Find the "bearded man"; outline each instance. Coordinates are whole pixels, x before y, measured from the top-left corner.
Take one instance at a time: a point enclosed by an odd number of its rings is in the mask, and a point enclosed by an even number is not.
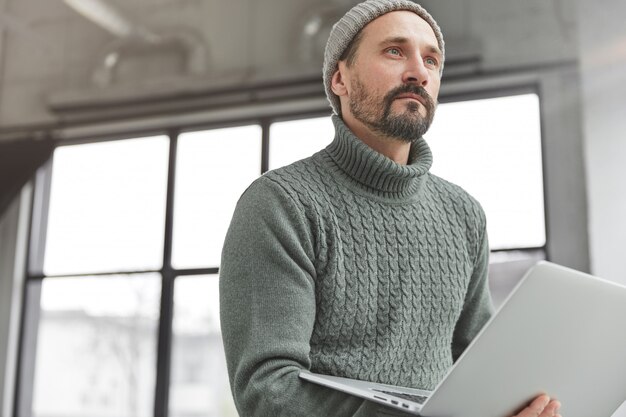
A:
[[[434,117],[445,56],[444,41],[438,25],[425,9],[408,0],[369,0],[352,8],[333,28],[326,47],[323,73],[326,92],[334,113],[335,138],[328,147],[306,159],[263,175],[248,188],[238,203],[223,249],[220,277],[221,322],[231,386],[240,416],[372,416],[393,414],[386,407],[300,380],[298,374],[302,370],[432,391],[489,318],[493,311],[487,279],[489,253],[484,212],[477,201],[461,188],[431,174],[432,154],[423,137]],[[559,404],[542,395],[519,415],[523,417],[554,416]]]

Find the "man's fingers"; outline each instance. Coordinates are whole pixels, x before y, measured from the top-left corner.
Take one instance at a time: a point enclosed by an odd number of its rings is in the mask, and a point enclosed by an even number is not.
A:
[[[518,414],[514,417],[561,417],[557,414],[561,405],[558,401],[554,400],[551,401],[547,395],[541,395],[536,398],[532,403]]]
[[[519,417],[544,417],[542,414],[550,402],[550,398],[546,395],[541,395],[534,400],[528,407],[519,414]]]
[[[561,406],[561,405],[558,401],[554,400],[551,400],[540,415],[540,417],[556,417]]]

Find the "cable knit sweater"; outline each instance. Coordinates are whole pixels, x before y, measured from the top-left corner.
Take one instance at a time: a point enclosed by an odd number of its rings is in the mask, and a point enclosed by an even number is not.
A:
[[[221,326],[233,396],[241,417],[316,416],[372,416],[386,413],[372,403],[298,379],[298,371],[303,368],[321,373],[425,389],[434,388],[493,312],[487,285],[488,251],[484,214],[479,204],[459,187],[429,173],[432,159],[428,144],[421,138],[412,145],[408,165],[400,165],[371,149],[352,134],[339,117],[333,116],[336,132],[333,143],[311,157],[263,175],[248,188],[239,201],[224,245],[220,275]]]

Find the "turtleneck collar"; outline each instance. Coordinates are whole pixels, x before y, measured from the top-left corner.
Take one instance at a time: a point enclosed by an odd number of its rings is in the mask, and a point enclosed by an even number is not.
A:
[[[354,135],[339,116],[333,115],[332,119],[335,127],[335,137],[332,143],[323,151],[336,172],[340,172],[346,181],[347,185],[361,193],[366,193],[382,199],[400,201],[409,200],[416,196],[432,164],[432,155],[429,147],[423,137],[416,140],[411,146],[407,165],[399,164],[372,149]]]

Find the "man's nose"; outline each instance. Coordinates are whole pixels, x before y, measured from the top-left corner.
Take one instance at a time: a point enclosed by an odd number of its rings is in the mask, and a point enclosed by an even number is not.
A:
[[[416,56],[407,61],[407,66],[403,74],[403,82],[408,83],[417,84],[424,87],[428,84],[429,80],[429,73],[425,65],[421,56]]]

